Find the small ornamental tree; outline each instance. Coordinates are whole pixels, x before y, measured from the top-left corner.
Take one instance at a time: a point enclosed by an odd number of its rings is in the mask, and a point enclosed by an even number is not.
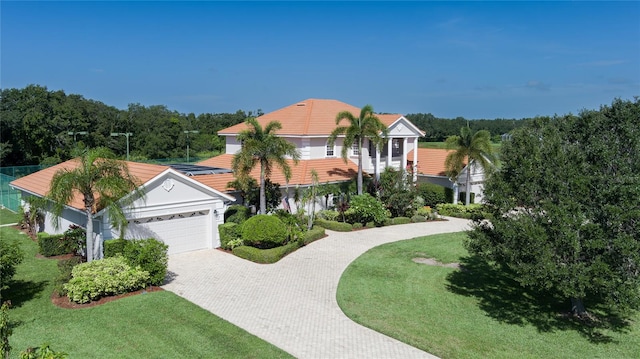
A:
[[[503,144],[501,158],[503,167],[487,180],[485,188],[486,211],[491,212],[490,221],[478,219],[466,245],[470,252],[506,268],[521,285],[546,291],[571,300],[572,311],[579,315],[586,314],[585,302],[606,304],[619,312],[640,307],[640,192],[640,128],[637,123],[640,116],[640,103],[637,98],[633,101],[615,100],[611,106],[604,106],[598,111],[582,111],[580,115],[549,118],[537,118],[526,127],[514,132],[512,139]]]

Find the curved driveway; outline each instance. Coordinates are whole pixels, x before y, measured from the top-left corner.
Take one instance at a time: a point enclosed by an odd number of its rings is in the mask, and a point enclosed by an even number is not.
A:
[[[343,314],[336,301],[337,286],[342,273],[351,262],[369,249],[385,243],[427,235],[462,231],[468,229],[469,221],[449,217],[448,221],[430,222],[391,226],[344,233],[327,231],[328,236],[298,250],[274,264],[266,265],[256,264],[217,250],[206,250],[170,255],[169,268],[173,278],[163,287],[284,350],[299,358],[435,358],[434,356],[355,323]]]

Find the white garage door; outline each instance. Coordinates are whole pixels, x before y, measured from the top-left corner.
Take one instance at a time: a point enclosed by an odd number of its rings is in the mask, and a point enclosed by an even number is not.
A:
[[[172,254],[202,249],[209,248],[209,243],[211,243],[211,232],[210,227],[212,224],[210,220],[209,211],[194,211],[162,216],[141,218],[129,221],[126,238],[147,238],[152,237],[162,241],[169,246],[168,253]]]

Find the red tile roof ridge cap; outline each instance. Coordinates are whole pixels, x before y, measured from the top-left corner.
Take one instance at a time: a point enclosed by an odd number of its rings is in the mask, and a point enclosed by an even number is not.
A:
[[[305,125],[303,130],[303,134],[305,134],[305,135],[309,133],[309,128],[311,120],[311,115],[314,104],[314,100],[309,100],[310,104],[308,107],[305,103],[305,107],[307,107],[307,112],[305,121]]]

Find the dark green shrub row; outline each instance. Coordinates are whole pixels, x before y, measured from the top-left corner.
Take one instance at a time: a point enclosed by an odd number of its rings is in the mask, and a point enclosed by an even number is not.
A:
[[[316,225],[330,230],[342,232],[347,232],[352,230],[353,228],[351,224],[342,222],[334,221],[329,221],[321,219],[315,219],[317,220],[313,223]]]
[[[391,219],[391,223],[394,225],[405,224],[411,223],[411,218],[405,217],[396,217]]]
[[[241,237],[239,230],[241,228],[237,223],[231,222],[218,225],[218,229],[220,237],[221,247],[226,250],[231,249],[228,243]]]
[[[428,206],[433,207],[440,203],[447,203],[446,187],[430,183],[421,183],[416,186],[417,193],[424,199],[424,205]]]
[[[289,244],[275,248],[263,249],[247,246],[238,246],[233,249],[233,254],[241,258],[249,260],[253,262],[265,264],[275,263],[288,254],[299,248],[298,242],[291,242]]]
[[[67,294],[67,292],[64,288],[64,284],[68,283],[72,277],[72,269],[78,264],[82,263],[82,257],[78,256],[71,257],[73,258],[58,261],[57,266],[59,270],[59,274],[54,283],[54,292],[59,296],[63,296]]]
[[[137,267],[131,267],[123,256],[115,256],[117,257],[107,258],[77,265],[72,270],[72,278],[64,287],[70,300],[79,303],[85,303],[106,296],[121,294],[144,288],[149,281],[149,273]]]
[[[149,282],[146,284],[158,286],[162,284],[166,276],[168,264],[168,254],[167,256],[168,245],[153,238],[134,240],[117,239],[105,241],[104,246],[104,250],[105,258],[110,258],[118,255],[122,255],[130,266],[134,268],[138,266],[143,270],[149,273]]]
[[[305,231],[304,238],[304,243],[305,245],[322,238],[326,236],[325,228],[318,226],[314,226],[314,227],[306,232]]]
[[[73,224],[69,229],[62,234],[52,235],[42,232],[37,234],[39,249],[39,253],[47,257],[55,256],[73,253],[77,253],[84,245],[86,238],[86,233],[84,229]]]
[[[454,204],[448,203],[446,204],[440,204],[436,206],[437,213],[441,215],[468,219],[475,218],[484,218],[483,210],[483,206],[480,204],[471,204],[468,206],[461,204]]]
[[[352,229],[355,230],[361,229],[365,226],[361,223],[357,222],[352,225]]]
[[[224,214],[224,222],[227,223],[231,222],[239,224],[251,217],[251,209],[242,205],[233,205],[228,207]]]
[[[252,217],[242,223],[241,230],[241,238],[246,245],[263,249],[275,248],[284,245],[287,239],[287,231],[282,221],[276,216],[260,214]]]

